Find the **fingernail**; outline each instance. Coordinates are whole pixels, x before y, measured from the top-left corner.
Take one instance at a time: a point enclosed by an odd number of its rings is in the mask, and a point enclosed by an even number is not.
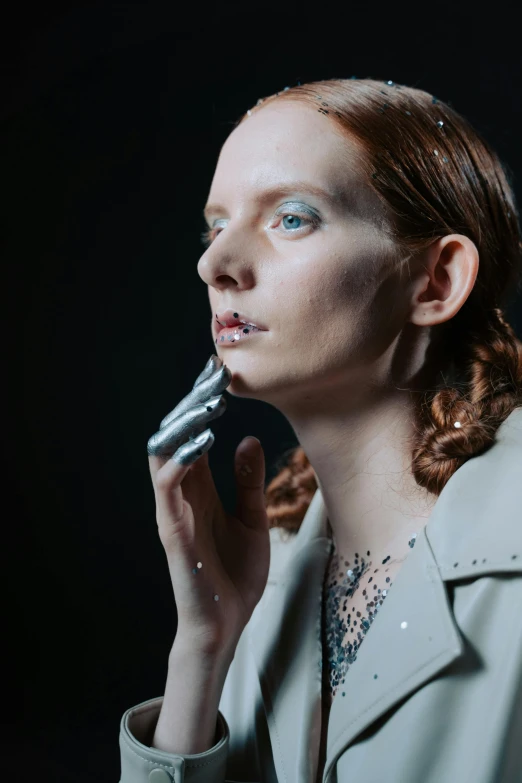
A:
[[[208,411],[209,407],[210,409],[215,410],[215,409],[219,404],[222,398],[222,394],[212,398],[205,403],[204,404],[204,405]]]
[[[202,433],[195,438],[194,437],[193,442],[199,445],[200,445],[205,442],[208,437],[209,437],[211,431],[212,430],[208,429]]]
[[[194,384],[194,388],[209,377],[214,371],[217,365],[215,361],[219,361],[219,356],[212,354],[207,363],[204,369],[197,378]]]

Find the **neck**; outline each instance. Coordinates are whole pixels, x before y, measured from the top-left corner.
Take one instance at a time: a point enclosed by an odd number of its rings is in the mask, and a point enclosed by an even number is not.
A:
[[[311,464],[324,500],[332,533],[338,552],[349,559],[356,552],[372,551],[372,559],[390,557],[390,565],[404,561],[409,551],[408,542],[426,523],[438,497],[419,486],[411,473],[412,444],[415,427],[413,401],[408,391],[395,391],[373,399],[367,394],[349,409],[339,393],[326,400],[322,399],[315,414],[312,408],[292,412],[288,417]]]

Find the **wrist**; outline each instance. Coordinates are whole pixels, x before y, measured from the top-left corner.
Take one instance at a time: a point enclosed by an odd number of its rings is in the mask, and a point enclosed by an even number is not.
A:
[[[214,640],[198,637],[184,632],[179,628],[169,655],[169,666],[177,667],[188,665],[196,666],[200,669],[206,669],[217,671],[222,668],[228,668],[235,654],[235,648],[231,654],[225,647]]]

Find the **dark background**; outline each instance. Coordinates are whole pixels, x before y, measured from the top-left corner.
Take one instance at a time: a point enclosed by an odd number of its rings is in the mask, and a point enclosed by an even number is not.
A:
[[[1,165],[5,206],[3,231],[5,336],[12,366],[7,385],[13,396],[6,411],[7,493],[15,501],[3,524],[20,534],[7,591],[16,614],[14,669],[20,680],[3,732],[15,769],[9,780],[118,782],[119,774],[118,724],[125,709],[163,693],[168,655],[176,630],[175,606],[164,552],[157,534],[154,500],[145,447],[163,417],[187,393],[215,347],[211,336],[207,288],[197,273],[204,206],[219,149],[239,115],[262,98],[298,81],[351,76],[388,79],[429,91],[464,114],[487,137],[511,171],[517,200],[522,198],[520,71],[518,30],[508,5],[496,4],[485,17],[470,3],[455,7],[449,3],[393,8],[389,5],[307,6],[296,4],[194,6],[192,11],[166,3],[62,3],[36,10],[22,7],[2,33]],[[238,442],[249,433],[262,439],[270,479],[276,457],[297,442],[283,415],[265,403],[227,396],[228,413],[211,425],[217,440],[208,457],[226,508],[234,505],[233,455]],[[522,335],[521,299],[506,311],[518,335]]]

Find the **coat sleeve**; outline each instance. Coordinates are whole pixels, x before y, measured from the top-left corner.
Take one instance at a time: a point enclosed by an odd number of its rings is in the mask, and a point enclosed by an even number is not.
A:
[[[120,783],[226,783],[241,780],[257,781],[277,779],[272,763],[267,725],[265,720],[256,668],[249,650],[249,627],[260,607],[269,597],[284,559],[288,555],[285,544],[291,541],[295,535],[285,537],[275,528],[270,530],[271,550],[270,572],[264,593],[241,637],[226,678],[219,706],[214,745],[205,752],[192,755],[169,753],[150,747],[161,709],[163,697],[156,697],[128,709],[121,719],[119,736],[121,767]]]
[[[228,725],[220,710],[218,714],[214,746],[206,751],[192,755],[169,753],[150,747],[164,697],[157,697],[141,703],[127,710],[121,719],[119,741],[120,746],[121,772],[120,783],[226,783],[225,778],[230,735]]]

